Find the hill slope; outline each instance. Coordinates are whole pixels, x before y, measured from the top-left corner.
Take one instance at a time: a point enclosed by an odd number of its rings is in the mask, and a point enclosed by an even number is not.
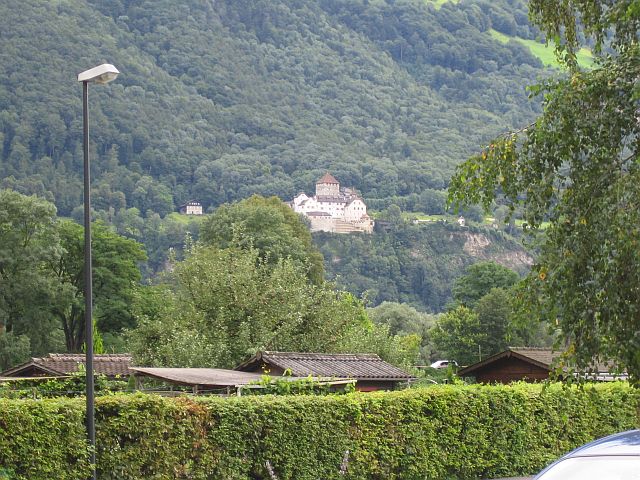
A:
[[[326,169],[370,198],[385,198],[444,188],[453,167],[493,134],[529,122],[538,106],[528,102],[523,88],[542,72],[540,62],[521,45],[500,43],[488,34],[489,29],[527,28],[522,2],[470,1],[436,6],[420,0],[390,2],[357,0],[195,0],[190,2],[131,0],[113,2],[74,0],[5,0],[0,6],[0,172],[3,186],[46,196],[55,201],[61,214],[68,215],[81,204],[81,99],[76,73],[106,60],[116,65],[123,73],[113,85],[91,89],[92,140],[95,208],[114,214],[126,207],[136,207],[142,217],[154,212],[164,215],[186,200],[198,199],[208,208],[257,193],[288,198],[300,190],[309,190],[316,178]]]

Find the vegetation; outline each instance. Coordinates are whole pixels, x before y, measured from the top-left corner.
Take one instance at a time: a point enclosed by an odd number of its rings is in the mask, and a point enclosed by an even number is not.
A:
[[[236,203],[223,205],[205,220],[201,228],[200,240],[203,244],[215,246],[222,249],[233,247],[244,249],[256,248],[261,261],[274,265],[285,259],[289,259],[305,271],[312,282],[318,284],[324,282],[324,271],[322,255],[313,244],[311,235],[308,227],[291,208],[276,197],[266,198],[255,195],[250,198]]]
[[[59,351],[79,352],[84,346],[84,251],[83,228],[74,223],[56,218],[56,208],[50,203],[34,196],[28,197],[9,190],[0,190],[0,344],[3,348],[0,368],[4,369],[33,355],[38,355]],[[100,331],[118,333],[134,324],[131,309],[132,293],[140,279],[138,263],[146,259],[141,246],[135,241],[119,236],[99,223],[92,227],[95,320]]]
[[[586,370],[596,361],[614,361],[621,370],[625,368],[636,382],[640,377],[639,345],[640,319],[637,291],[640,286],[640,264],[637,246],[640,236],[638,212],[638,162],[640,155],[638,112],[640,63],[640,6],[637,1],[608,3],[598,1],[550,3],[536,0],[530,3],[532,17],[556,42],[558,57],[569,67],[569,73],[559,78],[547,80],[532,90],[544,97],[544,113],[535,123],[521,130],[500,137],[460,167],[452,180],[451,197],[455,203],[482,203],[487,207],[497,195],[503,196],[513,205],[521,205],[523,217],[529,229],[536,233],[545,219],[549,222],[537,262],[520,292],[523,314],[540,318],[560,328],[562,345],[566,347],[567,363]],[[596,66],[588,72],[580,69],[575,55],[582,43],[581,30],[595,42],[594,50],[598,55]],[[611,50],[613,54],[603,53],[604,46]]]
[[[455,279],[463,275],[466,267],[478,261],[491,259],[505,263],[512,269],[525,273],[528,268],[529,256],[514,238],[497,229],[472,226],[462,228],[455,223],[434,222],[415,224],[402,218],[398,207],[391,207],[376,220],[384,227],[372,235],[341,235],[325,233],[314,234],[314,239],[324,257],[328,279],[335,279],[338,286],[364,298],[372,307],[387,302],[406,303],[419,310],[435,313],[443,311],[452,298],[452,289]],[[483,247],[470,250],[469,245],[475,245],[477,240]]]
[[[444,4],[438,9],[424,0],[395,2],[331,0],[196,1],[184,5],[171,0],[132,2],[7,0],[0,5],[0,24],[4,41],[0,61],[0,186],[53,201],[61,216],[80,219],[82,198],[82,139],[80,91],[74,76],[105,57],[123,72],[114,84],[91,88],[93,206],[96,218],[116,227],[118,232],[145,244],[150,267],[142,270],[147,278],[164,267],[170,247],[179,257],[186,231],[195,237],[198,232],[166,216],[189,200],[199,200],[207,210],[257,194],[287,199],[308,188],[328,169],[344,183],[355,187],[368,199],[381,201],[444,192],[455,165],[472,153],[475,146],[499,132],[531,121],[540,107],[528,101],[523,86],[544,72],[540,63],[522,45],[497,42],[486,33],[490,29],[531,39],[537,31],[529,26],[524,1],[488,0]],[[91,17],[94,29],[83,28]]]
[[[142,395],[117,395],[97,398],[97,470],[100,479],[181,478],[205,479],[212,478],[268,478],[267,461],[279,479],[339,478],[338,472],[348,450],[346,478],[355,480],[376,478],[401,479],[430,478],[469,479],[532,474],[559,455],[593,438],[637,426],[638,391],[620,383],[579,389],[555,385],[544,387],[531,385],[479,387],[441,386],[401,391],[333,396],[256,396],[243,398],[175,399]],[[79,399],[14,400],[0,399],[0,464],[15,480],[75,479],[87,477],[87,447],[84,435],[84,403]]]

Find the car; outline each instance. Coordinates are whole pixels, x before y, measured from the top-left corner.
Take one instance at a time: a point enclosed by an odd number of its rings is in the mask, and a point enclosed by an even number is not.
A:
[[[640,480],[640,430],[636,429],[611,435],[588,443],[568,453],[547,467],[534,477],[534,480]]]
[[[450,366],[458,367],[457,361],[453,360],[439,360],[434,362],[430,365],[431,368],[440,369],[448,368]]]

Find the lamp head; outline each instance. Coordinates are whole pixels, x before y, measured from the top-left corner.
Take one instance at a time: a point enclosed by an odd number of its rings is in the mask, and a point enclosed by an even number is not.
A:
[[[104,84],[111,82],[118,76],[119,72],[116,67],[110,64],[102,64],[78,74],[78,82],[88,82]]]

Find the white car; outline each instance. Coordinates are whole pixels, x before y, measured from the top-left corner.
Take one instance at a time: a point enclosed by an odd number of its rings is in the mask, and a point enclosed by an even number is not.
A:
[[[431,368],[440,369],[444,369],[449,367],[450,366],[458,367],[457,361],[453,360],[438,360],[431,364]]]

